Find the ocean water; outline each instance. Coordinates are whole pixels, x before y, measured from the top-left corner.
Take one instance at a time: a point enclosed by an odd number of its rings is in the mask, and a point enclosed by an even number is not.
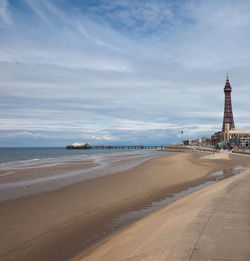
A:
[[[148,160],[152,159],[164,154],[168,154],[168,152],[162,152],[155,150],[130,150],[126,149],[116,150],[103,149],[79,150],[67,150],[64,148],[0,148],[0,202],[3,201],[34,194],[39,194],[47,191],[51,191],[80,182],[124,171],[137,166]]]
[[[116,150],[108,149],[101,149],[79,150],[67,150],[63,147],[29,147],[25,148],[0,148],[0,164],[3,163],[14,161],[22,161],[37,160],[51,158],[66,157],[70,156],[89,155],[97,155],[121,153],[123,152],[127,153],[128,152],[138,152],[149,151],[152,153],[157,154],[162,153],[155,150],[137,150],[119,149],[121,150],[115,149]]]

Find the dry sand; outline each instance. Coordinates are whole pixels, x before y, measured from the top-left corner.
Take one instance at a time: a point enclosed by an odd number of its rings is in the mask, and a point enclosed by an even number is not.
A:
[[[206,155],[200,158],[203,159],[213,160],[220,159],[228,159],[228,160],[230,159],[230,155],[232,154],[231,152],[226,150],[222,150],[222,151],[217,152]]]
[[[204,153],[184,153],[164,156],[148,161],[137,167],[127,171],[87,181],[55,191],[5,202],[0,204],[0,232],[1,236],[0,243],[0,260],[34,261],[65,260],[85,248],[88,244],[88,240],[94,233],[102,231],[105,222],[117,214],[125,210],[165,196],[169,193],[176,192],[200,182],[209,174],[217,170],[223,169],[238,164],[239,160],[222,160],[212,161],[199,159]],[[184,199],[183,203],[173,203],[165,211],[157,213],[163,218],[155,221],[156,226],[152,225],[147,230],[143,224],[149,224],[151,216],[137,223],[143,225],[136,226],[134,232],[130,233],[125,231],[107,242],[103,247],[95,250],[89,260],[120,260],[115,258],[130,253],[136,256],[137,251],[144,249],[153,238],[157,240],[156,234],[163,229],[170,234],[165,234],[165,238],[177,237],[184,224],[193,218],[199,209],[185,208],[189,200]],[[125,246],[125,248],[114,250],[116,244]],[[175,208],[177,212],[167,214],[168,209]],[[172,216],[170,223],[163,222]],[[140,237],[136,237],[138,242],[133,240],[138,232]],[[116,257],[109,257],[110,253],[115,253]],[[240,165],[247,164],[242,159]],[[151,251],[158,251],[153,246]],[[164,239],[160,236],[159,243]],[[174,243],[176,239],[171,239]],[[104,254],[106,259],[102,258]],[[161,226],[158,224],[166,224]],[[124,232],[126,236],[123,238]],[[161,260],[153,259],[148,260]]]

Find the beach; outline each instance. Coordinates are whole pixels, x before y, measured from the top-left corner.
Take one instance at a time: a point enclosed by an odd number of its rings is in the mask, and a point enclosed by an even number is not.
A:
[[[249,166],[244,173],[224,180],[186,196],[139,221],[94,247],[85,252],[82,256],[72,259],[72,261],[103,260],[160,260],[191,260],[195,261],[200,260],[243,260],[245,261],[250,259],[250,232],[249,223],[250,209],[249,205],[250,193],[249,189],[250,181],[250,171]]]
[[[141,260],[133,258],[138,254],[132,251],[137,246],[143,250],[145,237],[162,229],[150,226],[150,219],[153,214],[134,223],[134,219],[128,219],[123,223],[117,224],[114,218],[130,211],[134,211],[145,208],[153,202],[159,201],[168,197],[172,198],[173,194],[207,182],[215,182],[218,176],[210,174],[222,171],[221,178],[234,175],[231,170],[236,166],[243,166],[248,169],[248,158],[232,155],[228,158],[222,158],[214,160],[201,158],[208,154],[203,152],[190,152],[186,153],[177,153],[159,156],[148,160],[135,167],[119,172],[84,180],[63,187],[37,194],[32,194],[1,202],[0,207],[1,218],[0,223],[0,260],[55,260],[78,260],[86,258],[90,260],[130,260],[126,254],[134,253],[132,260]],[[189,219],[185,216],[186,212],[178,199],[175,203],[171,203],[167,208],[175,208],[179,214],[172,214],[165,208],[154,214],[163,217],[156,222],[164,223],[166,210],[166,217],[173,215],[175,223],[168,223],[169,229],[164,232],[171,233],[166,237],[173,238],[173,244],[177,235],[181,235],[178,229]],[[75,169],[96,167],[93,162],[78,164],[72,162],[65,167]],[[190,218],[195,217],[196,211],[190,210]],[[138,225],[142,223],[141,234],[136,230]],[[187,197],[197,197],[192,194],[182,199],[191,202]],[[217,184],[224,184],[229,181],[225,180]],[[154,259],[149,255],[148,260],[162,260]],[[54,170],[58,172],[58,166],[54,166]],[[144,221],[148,229],[144,230]],[[108,251],[114,247],[117,251]],[[124,246],[124,240],[126,241],[125,248],[119,246]],[[134,227],[136,232],[130,232]],[[209,187],[204,189],[209,191]],[[155,245],[151,245],[153,250]]]

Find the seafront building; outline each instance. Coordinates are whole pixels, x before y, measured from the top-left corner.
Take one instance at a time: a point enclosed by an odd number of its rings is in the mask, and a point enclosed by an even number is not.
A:
[[[236,129],[235,127],[232,106],[231,96],[232,88],[230,84],[228,76],[227,75],[226,83],[224,89],[225,97],[224,116],[223,120],[222,131],[215,133],[211,138],[212,143],[215,147],[219,147],[224,146],[222,147],[232,148],[233,145],[236,145],[241,148],[249,148],[250,146],[250,133],[248,130],[242,129]]]
[[[204,136],[204,137],[196,139],[190,140],[184,140],[183,143],[185,145],[200,146],[211,146],[211,139]]]

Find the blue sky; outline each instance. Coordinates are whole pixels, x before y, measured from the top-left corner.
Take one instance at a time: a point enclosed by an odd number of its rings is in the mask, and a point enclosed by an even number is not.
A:
[[[250,105],[249,101],[250,65],[250,1],[211,1],[123,0],[71,0],[0,0],[0,146],[62,146],[76,142],[88,142],[92,144],[165,144],[183,139],[210,135],[221,129],[223,113],[224,85],[228,71],[233,90],[232,94],[234,115],[236,127],[250,129],[249,115]],[[184,136],[179,135],[183,129]]]

